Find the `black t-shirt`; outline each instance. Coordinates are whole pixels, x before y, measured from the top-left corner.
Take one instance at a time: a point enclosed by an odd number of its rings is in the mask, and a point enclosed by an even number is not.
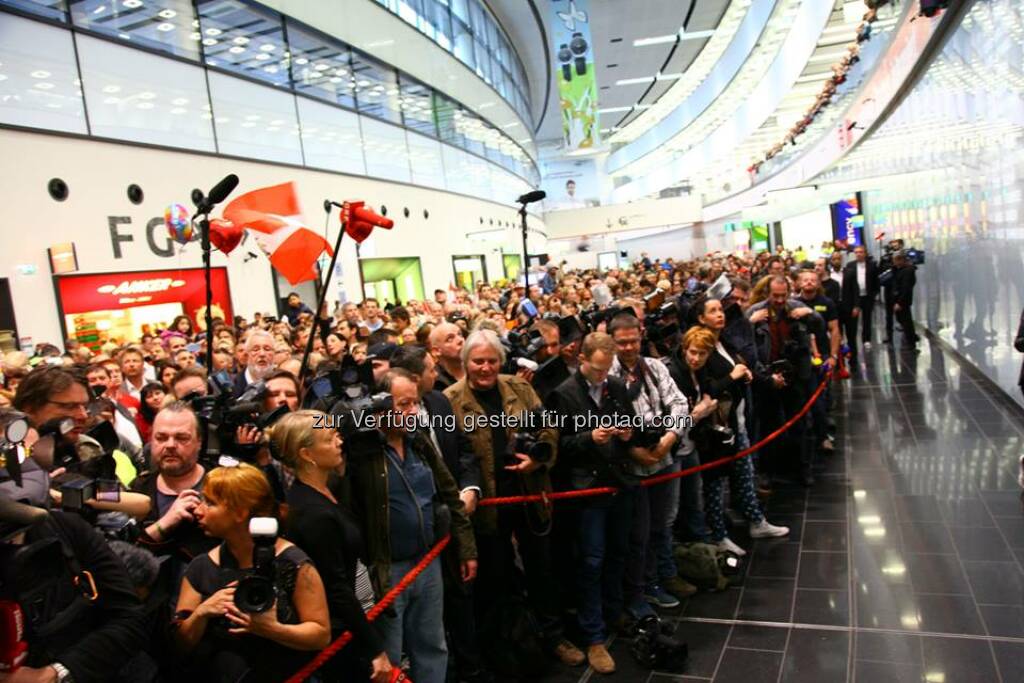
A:
[[[828,328],[831,321],[838,319],[838,309],[836,303],[824,295],[818,294],[814,298],[809,300],[801,297],[800,300],[821,316],[825,323],[822,329],[814,330],[818,351],[823,358],[827,358],[830,354],[830,349],[828,333]]]
[[[221,674],[246,672],[245,681],[278,681],[286,679],[317,653],[291,649],[264,638],[251,635],[236,636],[227,632],[233,625],[225,619],[215,619],[209,624],[194,654],[199,669],[207,672],[214,671]],[[185,576],[204,600],[246,574],[246,570],[239,569],[236,560],[223,543],[220,547],[220,565],[216,564],[207,553],[198,556],[188,566]],[[298,624],[299,617],[292,600],[300,567],[312,561],[298,546],[290,545],[275,557],[277,605],[277,617],[281,624]]]
[[[495,470],[495,478],[500,494],[504,493],[502,484],[510,480],[509,473],[504,468],[506,464],[506,453],[509,446],[507,430],[503,428],[491,427],[493,461]],[[500,391],[496,382],[492,388],[485,390],[472,389],[473,393],[486,413],[488,417],[502,414],[504,410]]]

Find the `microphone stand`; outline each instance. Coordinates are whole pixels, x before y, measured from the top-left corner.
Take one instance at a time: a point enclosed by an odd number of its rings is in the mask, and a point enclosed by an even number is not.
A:
[[[527,210],[526,212],[527,203],[523,202],[518,212],[521,218],[521,227],[523,247],[523,266],[525,282],[525,291],[528,298],[529,295],[529,268],[527,240],[528,233],[527,220]]]
[[[346,230],[347,216],[343,216],[343,221],[335,245],[330,264],[320,290],[314,316],[314,324],[309,336],[304,353],[298,378],[301,382],[306,373],[310,356],[313,349],[315,336],[318,332],[320,313],[326,298],[329,279],[334,270]],[[325,224],[325,234],[331,211],[332,204],[331,200],[324,200],[324,208],[326,213]]]
[[[201,236],[201,245],[203,260],[205,287],[205,311],[206,343],[205,364],[208,372],[212,377],[213,371],[213,354],[212,331],[213,322],[212,309],[211,257],[210,227],[208,213],[204,213],[199,221]]]

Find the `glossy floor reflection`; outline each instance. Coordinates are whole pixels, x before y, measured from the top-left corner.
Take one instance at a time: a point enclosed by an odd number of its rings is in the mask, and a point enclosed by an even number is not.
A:
[[[730,535],[750,551],[743,585],[718,594],[700,593],[662,616],[677,621],[692,653],[684,676],[643,671],[630,657],[626,640],[615,640],[610,648],[619,670],[612,676],[563,672],[556,680],[768,682],[790,681],[839,682],[1011,683],[1024,680],[1024,519],[1015,463],[1024,448],[1024,419],[1013,401],[989,389],[976,369],[962,365],[939,340],[923,336],[918,356],[877,344],[862,355],[859,375],[840,384],[836,413],[839,453],[827,460],[817,484],[809,491],[794,486],[778,488],[769,506],[769,519],[792,527],[790,539],[751,542],[739,524]]]

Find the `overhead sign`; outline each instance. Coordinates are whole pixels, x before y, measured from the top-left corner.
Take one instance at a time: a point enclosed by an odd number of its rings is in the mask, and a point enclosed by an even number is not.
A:
[[[550,0],[554,17],[552,35],[556,75],[559,91],[564,143],[567,152],[599,146],[600,141],[595,63],[590,26],[589,0]]]

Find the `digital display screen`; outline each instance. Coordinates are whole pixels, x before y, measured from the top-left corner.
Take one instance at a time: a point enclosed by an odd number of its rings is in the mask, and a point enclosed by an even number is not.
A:
[[[845,243],[849,249],[864,244],[863,238],[864,220],[862,210],[860,193],[856,193],[830,205],[834,239]]]

